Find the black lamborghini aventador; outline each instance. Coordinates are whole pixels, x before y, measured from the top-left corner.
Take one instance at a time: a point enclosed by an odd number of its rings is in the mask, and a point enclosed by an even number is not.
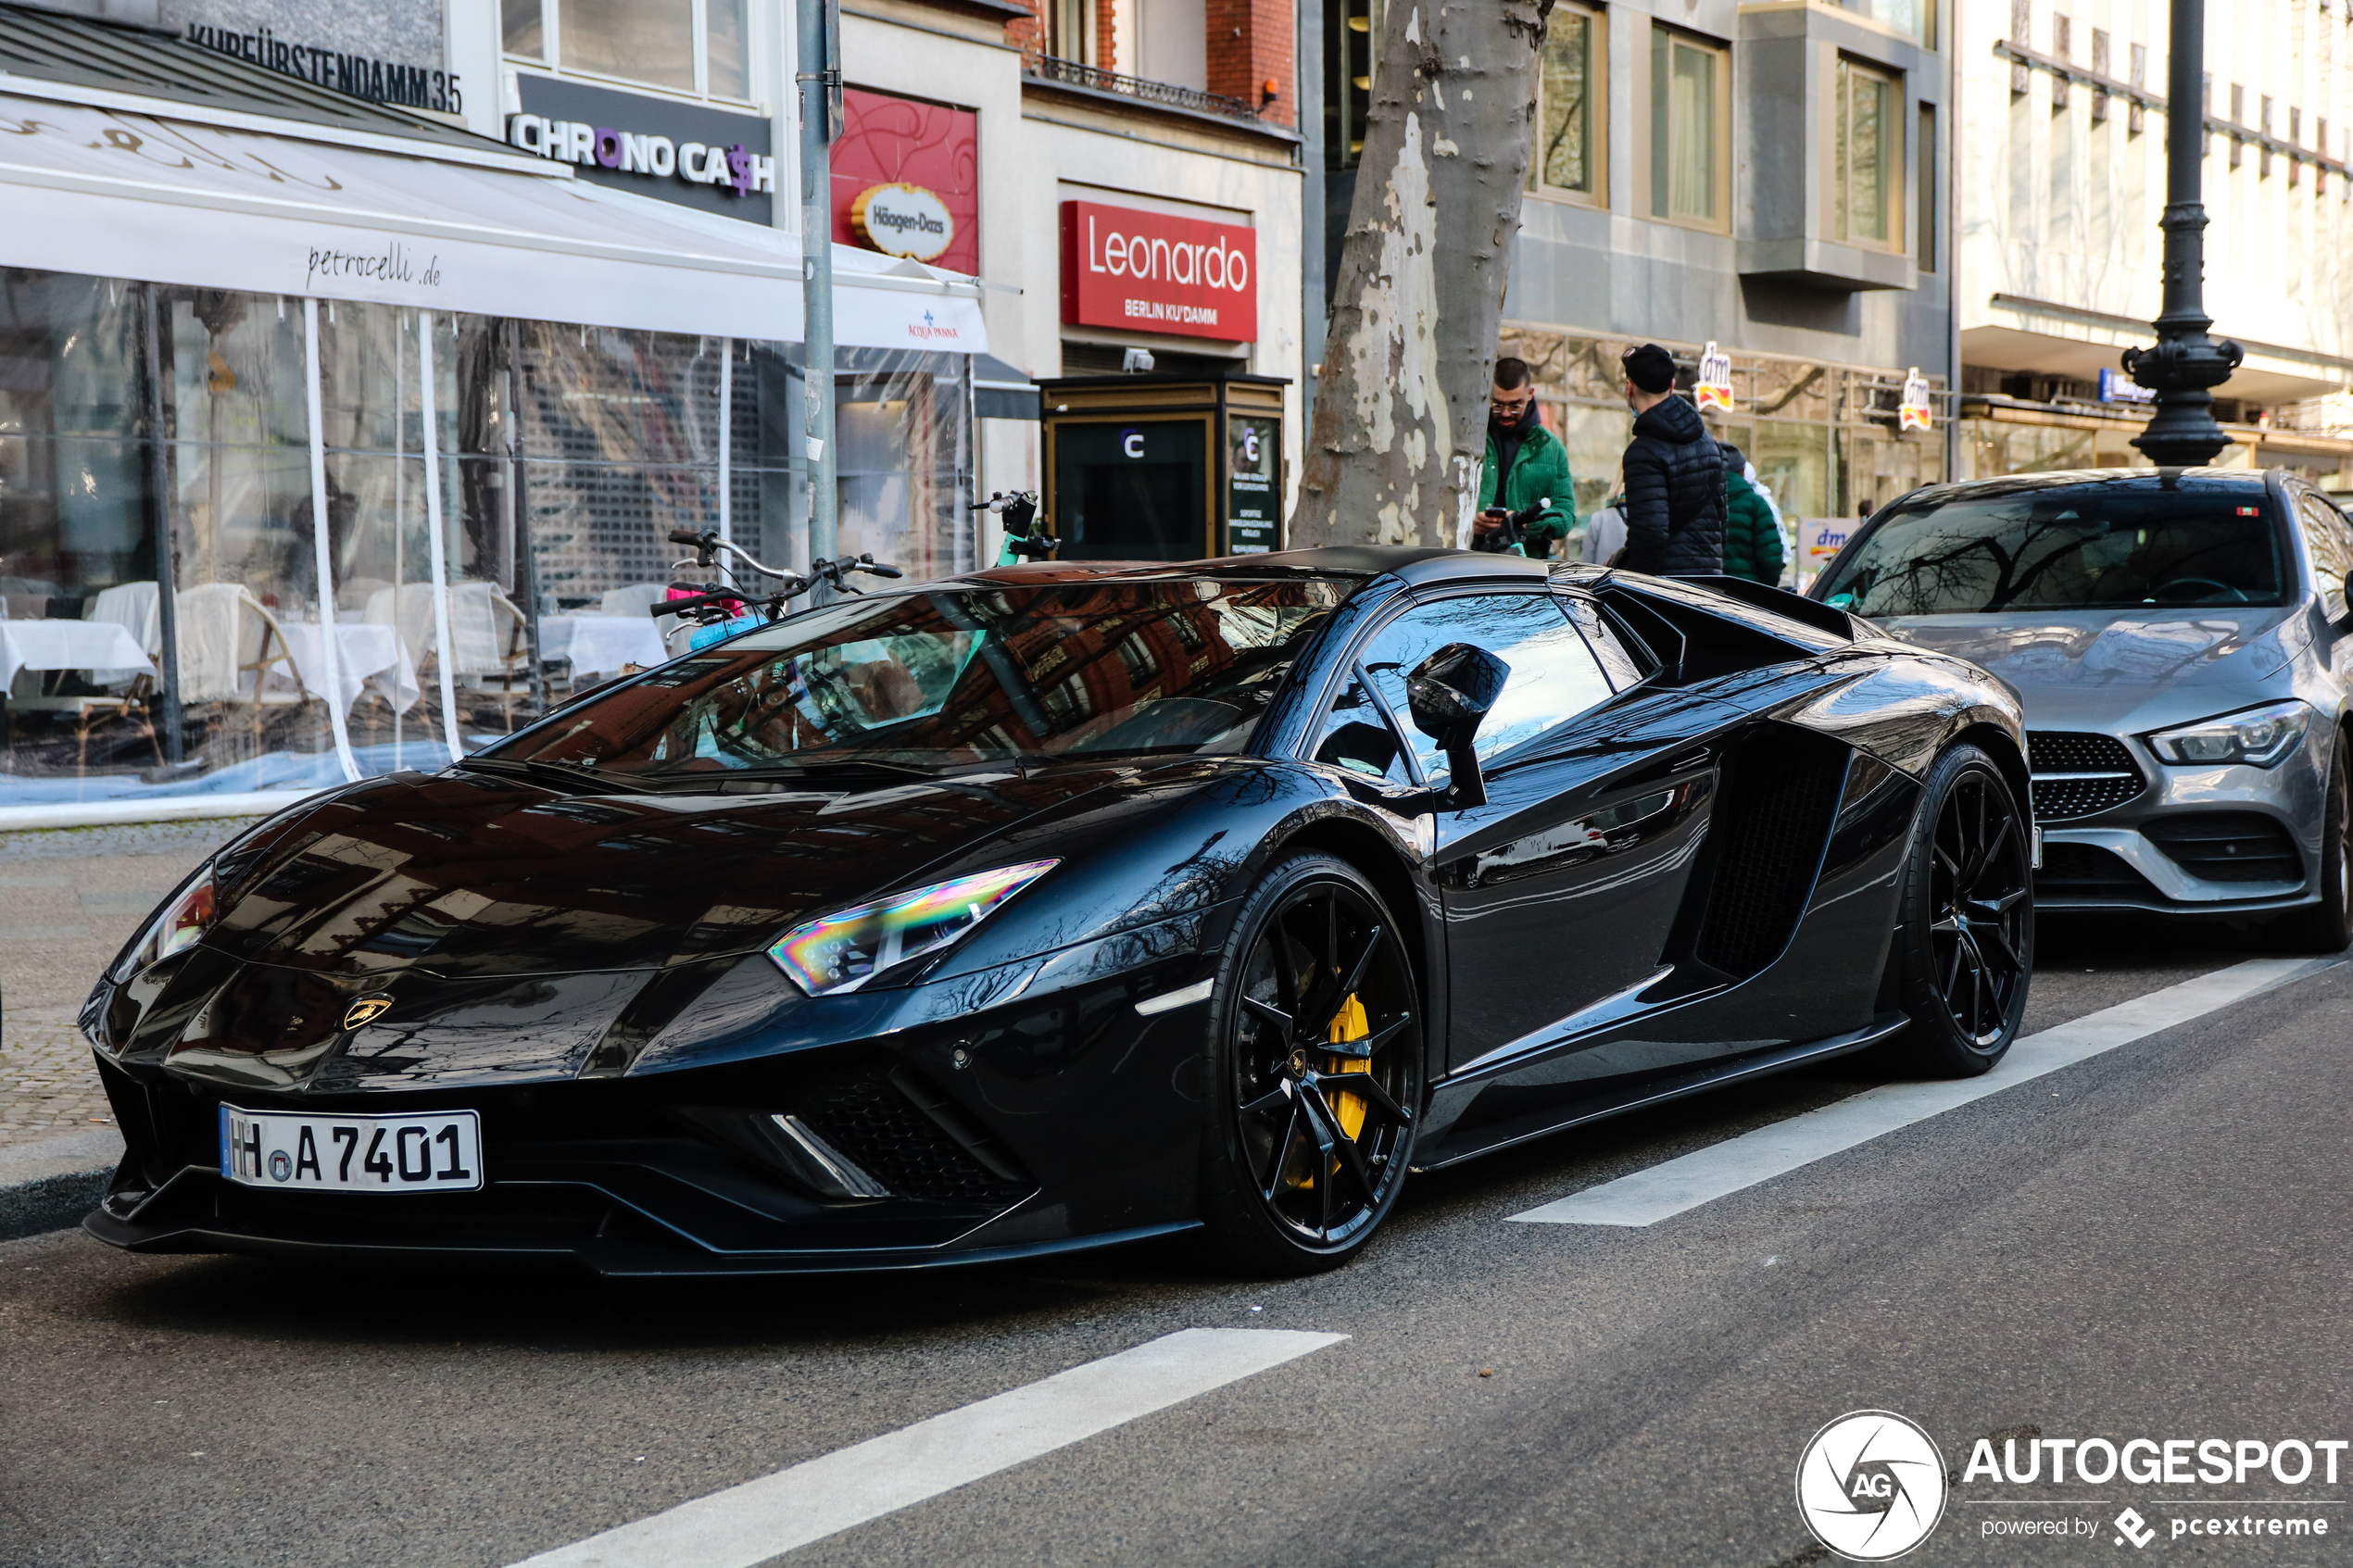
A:
[[[1472,553],[1339,548],[1171,566],[1040,563],[844,600],[744,633],[598,691],[447,771],[369,780],[290,809],[220,850],[174,894],[96,986],[82,1015],[130,1148],[90,1230],[132,1249],[560,1260],[618,1274],[816,1272],[999,1260],[1199,1229],[1237,1261],[1275,1272],[1327,1267],[1365,1246],[1413,1171],[1884,1039],[1934,1073],[1981,1073],[2007,1049],[2024,1007],[2032,945],[2028,784],[2016,701],[1974,665],[1878,638],[1842,611],[1735,580],[1668,581]]]

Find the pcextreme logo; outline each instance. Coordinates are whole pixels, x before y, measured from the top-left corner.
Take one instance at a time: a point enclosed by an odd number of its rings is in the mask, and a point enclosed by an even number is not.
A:
[[[1796,1475],[1796,1501],[1808,1527],[1822,1545],[1842,1557],[1859,1562],[1886,1562],[1907,1553],[1931,1535],[1942,1516],[1946,1499],[1946,1470],[1937,1447],[1923,1429],[1902,1415],[1867,1409],[1841,1416],[1818,1431],[1803,1451]]]

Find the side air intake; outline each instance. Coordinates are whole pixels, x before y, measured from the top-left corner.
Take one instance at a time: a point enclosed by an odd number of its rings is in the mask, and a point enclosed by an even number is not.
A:
[[[1849,752],[1841,743],[1793,726],[1768,722],[1729,754],[1710,828],[1711,853],[1702,916],[1692,951],[1702,962],[1736,978],[1747,978],[1771,964],[1787,947],[1810,898],[1844,782]]]

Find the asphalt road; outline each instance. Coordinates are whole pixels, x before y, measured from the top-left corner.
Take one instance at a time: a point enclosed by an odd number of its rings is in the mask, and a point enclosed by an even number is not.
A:
[[[803,1564],[1800,1564],[1822,1560],[1794,1506],[1792,1476],[1809,1436],[1843,1411],[1880,1407],[1920,1423],[1957,1474],[1975,1436],[2347,1437],[2353,1061],[2353,965],[2327,970],[1642,1229],[1513,1224],[1507,1215],[1890,1080],[1876,1059],[1724,1093],[1416,1181],[1386,1235],[1352,1268],[1278,1285],[1215,1277],[1172,1247],[1037,1267],[860,1282],[607,1286],[557,1279],[324,1273],[237,1259],[134,1259],[70,1233],[0,1245],[0,1564],[507,1564],[1189,1327],[1314,1329],[1348,1339],[800,1549],[783,1561]],[[1906,1562],[2080,1562],[2139,1558],[2106,1524],[2128,1502],[2160,1527],[2145,1553],[2212,1562],[2327,1562],[2353,1556],[2353,1455],[2338,1486],[1957,1486],[1940,1529]],[[2042,1029],[2259,952],[2226,935],[2046,931],[2028,1028]],[[2168,1517],[2230,1511],[2333,1517],[2329,1537],[2171,1538]],[[1989,1537],[1987,1520],[2082,1516],[2096,1536]]]

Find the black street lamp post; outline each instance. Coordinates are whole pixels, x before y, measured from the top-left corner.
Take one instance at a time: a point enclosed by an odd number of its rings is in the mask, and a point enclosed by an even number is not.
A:
[[[2153,347],[2126,349],[2121,365],[2136,383],[2157,393],[2154,416],[2133,444],[2160,468],[2207,465],[2230,441],[2213,417],[2211,388],[2226,381],[2240,364],[2244,352],[2236,343],[2208,335],[2211,320],[2203,308],[2203,232],[2209,222],[2201,199],[2205,144],[2204,0],[2171,0],[2167,203],[2160,224],[2164,236],[2162,313],[2153,324],[2159,339]]]

